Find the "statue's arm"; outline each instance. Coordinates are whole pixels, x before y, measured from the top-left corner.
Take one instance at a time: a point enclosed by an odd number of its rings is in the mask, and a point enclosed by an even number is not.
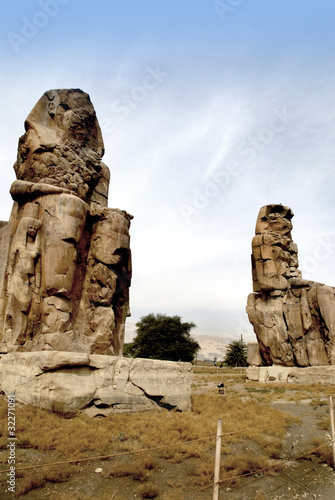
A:
[[[33,183],[29,181],[19,180],[15,180],[10,189],[10,193],[14,201],[19,201],[21,198],[31,194],[38,195],[54,194],[58,194],[62,193],[75,195],[74,192],[68,189],[59,187],[54,185],[42,183]]]

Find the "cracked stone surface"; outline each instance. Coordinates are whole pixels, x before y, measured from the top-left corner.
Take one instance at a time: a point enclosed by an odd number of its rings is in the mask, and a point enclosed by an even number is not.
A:
[[[261,357],[250,353],[250,364],[256,366],[261,364],[305,367],[331,365],[335,365],[335,288],[319,283],[303,279],[298,266],[298,249],[291,236],[293,212],[290,208],[279,204],[272,204],[261,207],[256,224],[255,235],[252,241],[252,265],[253,293],[248,296],[247,313],[256,335]]]
[[[107,415],[112,412],[129,412],[162,407],[183,410],[191,410],[192,365],[190,363],[128,358],[100,355],[88,355],[84,353],[46,351],[25,353],[15,352],[0,356],[0,385],[7,396],[15,393],[17,402],[31,403],[39,407],[63,413],[74,413],[83,410],[88,416]]]

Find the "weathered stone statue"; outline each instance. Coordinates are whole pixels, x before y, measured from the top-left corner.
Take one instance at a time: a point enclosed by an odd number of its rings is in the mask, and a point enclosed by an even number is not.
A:
[[[257,338],[263,363],[267,365],[277,364],[287,366],[298,366],[302,367],[326,365],[335,365],[335,288],[303,279],[298,268],[297,246],[293,241],[291,235],[293,214],[290,208],[277,204],[261,207],[256,224],[255,236],[252,241],[252,259],[253,293],[248,296],[247,313],[252,324]]]
[[[14,204],[9,222],[0,222],[0,393],[13,396],[18,403],[31,403],[45,409],[72,414],[83,410],[88,416],[162,408],[191,409],[192,365],[188,363],[122,357],[125,323],[129,310],[129,290],[131,278],[131,260],[129,231],[131,216],[123,210],[107,208],[109,180],[109,169],[101,160],[105,149],[95,112],[88,95],[79,89],[47,91],[30,113],[25,123],[26,133],[20,138],[17,161],[14,166],[17,178],[10,189]]]
[[[14,168],[17,177],[10,189],[14,204],[9,223],[0,228],[1,257],[0,276],[1,295],[0,310],[0,351],[59,350],[92,353],[122,355],[125,321],[129,311],[129,289],[131,277],[131,261],[129,239],[130,215],[125,211],[107,208],[109,180],[109,168],[100,160],[104,153],[104,146],[100,129],[89,95],[78,89],[47,91],[32,110],[25,123],[25,134],[20,138],[17,159]]]

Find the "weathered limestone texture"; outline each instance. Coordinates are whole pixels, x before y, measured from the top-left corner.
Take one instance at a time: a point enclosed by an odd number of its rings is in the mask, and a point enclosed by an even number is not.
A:
[[[0,352],[47,350],[74,351],[122,356],[125,322],[129,312],[129,290],[131,278],[131,262],[129,228],[132,216],[123,210],[107,208],[110,175],[108,167],[101,161],[104,151],[103,139],[93,106],[88,95],[79,89],[47,91],[31,111],[25,123],[25,133],[19,140],[18,154],[14,169],[17,177],[10,190],[14,203],[9,223],[2,223],[0,229],[0,281],[1,291],[0,314]]]
[[[303,279],[298,268],[298,249],[291,236],[293,211],[289,208],[279,204],[274,204],[261,207],[256,224],[255,236],[252,241],[252,261],[253,293],[248,296],[247,313],[255,331],[263,364],[305,367],[312,366],[335,365],[335,288]]]
[[[17,402],[31,403],[38,407],[63,413],[83,411],[90,416],[105,415],[115,412],[119,413],[162,408],[183,410],[191,410],[192,365],[190,363],[128,358],[93,354],[43,351],[44,352],[14,352],[0,356],[0,386],[7,396],[15,393]]]
[[[257,342],[249,342],[247,345],[247,361],[249,366],[260,366],[262,363],[261,354],[260,356],[259,346]]]

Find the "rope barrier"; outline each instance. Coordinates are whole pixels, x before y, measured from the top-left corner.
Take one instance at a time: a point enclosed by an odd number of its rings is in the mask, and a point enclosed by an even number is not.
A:
[[[126,452],[123,452],[109,455],[81,458],[51,463],[47,464],[16,468],[17,471],[22,470],[27,470],[59,465],[92,461],[97,460],[103,460],[120,456],[128,455],[159,450],[159,449],[170,448],[185,445],[192,444],[196,442],[204,441],[214,439],[212,440],[218,439],[216,435],[206,437],[165,445],[161,445],[157,447],[150,448]],[[285,422],[290,422],[301,419],[302,417],[317,413],[319,411],[317,410],[295,417],[288,417],[280,421],[265,424],[261,426],[247,428],[245,429],[222,433],[220,437],[232,436],[230,435],[242,434],[257,429],[267,428]],[[7,469],[5,470],[0,470],[0,474],[11,472]]]
[[[105,459],[134,454],[160,450],[158,449],[170,448],[193,443],[212,439],[216,439],[216,436],[207,436],[209,437],[187,441],[166,445],[157,446],[157,447],[143,449],[125,452],[117,453],[109,455],[81,458],[46,464],[26,467],[20,468],[16,466],[16,470],[24,470],[40,468],[51,466],[62,465],[73,463],[85,462],[97,460],[105,460]],[[1,470],[0,474],[9,472],[9,470]]]

